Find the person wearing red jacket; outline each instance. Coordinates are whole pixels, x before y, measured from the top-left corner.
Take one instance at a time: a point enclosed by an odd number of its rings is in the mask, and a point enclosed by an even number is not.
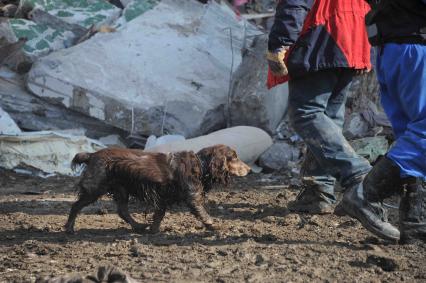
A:
[[[272,82],[283,82],[279,78],[289,75],[289,118],[294,129],[306,144],[308,149],[302,169],[302,180],[304,188],[293,203],[289,203],[289,209],[296,212],[319,213],[329,213],[333,211],[332,206],[336,201],[334,190],[334,185],[337,180],[345,191],[344,204],[347,208],[346,213],[363,217],[376,228],[378,234],[385,238],[395,240],[399,239],[399,230],[386,221],[384,209],[381,204],[366,208],[363,191],[363,179],[372,167],[367,160],[357,155],[342,133],[346,98],[353,79],[356,74],[371,69],[370,50],[365,24],[365,15],[371,9],[365,0],[280,0],[277,5],[275,19],[269,36],[267,57],[270,71],[277,79]]]

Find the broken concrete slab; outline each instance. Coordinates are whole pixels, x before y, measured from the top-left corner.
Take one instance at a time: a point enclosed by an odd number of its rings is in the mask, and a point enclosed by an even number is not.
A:
[[[152,9],[131,21],[115,33],[97,34],[89,40],[71,48],[53,53],[37,61],[28,76],[27,86],[35,95],[93,117],[125,130],[144,135],[182,134],[187,137],[198,136],[225,126],[225,112],[232,61],[237,68],[241,61],[241,49],[250,36],[260,32],[255,27],[244,21],[238,21],[233,11],[213,1],[206,6],[194,0],[164,0]],[[232,30],[233,49],[230,48]]]
[[[71,31],[56,29],[51,28],[45,25],[39,25],[29,20],[21,19],[9,19],[7,20],[0,21],[0,38],[6,39],[6,44],[14,44],[25,38],[26,41],[22,48],[12,54],[8,54],[7,59],[3,60],[3,64],[15,70],[21,69],[20,65],[27,65],[32,63],[37,57],[45,55],[50,52],[70,46],[75,36]]]
[[[16,135],[21,133],[21,131],[20,129],[15,122],[10,116],[7,112],[5,112],[0,106],[0,135]]]
[[[56,30],[60,28],[61,29],[71,31],[76,37],[80,37],[84,35],[87,31],[89,30],[77,24],[72,24],[65,21],[57,17],[50,14],[42,9],[38,8],[33,8],[28,14],[28,18],[38,25],[43,25],[47,26]]]
[[[269,90],[266,86],[267,73],[265,51],[267,48],[267,36],[260,36],[253,41],[253,45],[249,47],[244,56],[242,63],[234,75],[231,96],[231,105],[229,111],[231,126],[242,125],[248,125],[258,127],[263,129],[269,133],[274,134],[278,125],[281,121],[287,109],[288,97],[288,84],[283,84]]]
[[[121,14],[121,10],[105,1],[101,0],[78,0],[74,1],[51,0],[47,1],[41,0],[21,0],[17,14],[24,18],[4,19],[0,20],[0,37],[8,44],[13,44],[24,38],[27,40],[23,48],[16,53],[9,56],[3,63],[17,71],[21,64],[29,65],[37,58],[57,50],[67,48],[73,45],[76,39],[84,33],[83,31],[93,25],[112,24]],[[26,13],[32,9],[35,8],[34,12]],[[21,12],[26,9],[25,13]]]
[[[8,113],[21,129],[28,131],[61,130],[73,128],[82,128],[86,130],[85,135],[94,139],[113,134],[117,134],[124,137],[128,134],[124,131],[109,125],[104,122],[98,120],[68,109],[48,103],[30,93],[25,89],[24,84],[23,77],[5,68],[0,68],[0,106]]]
[[[75,175],[70,166],[73,158],[76,154],[83,151],[92,152],[105,148],[99,141],[89,139],[83,136],[76,136],[55,132],[47,131],[45,132],[27,132],[12,136],[4,135],[0,135],[0,141],[1,145],[0,152],[0,167],[8,169],[13,169],[20,166],[36,168],[46,173],[56,173],[68,175]]]
[[[260,155],[272,145],[272,138],[264,131],[258,128],[246,126],[238,126],[220,130],[206,135],[181,141],[177,141],[148,148],[146,151],[151,152],[161,152],[165,153],[170,152],[175,152],[185,150],[191,150],[196,152],[206,147],[218,144],[224,144],[236,150],[239,158],[251,166],[258,159]]]

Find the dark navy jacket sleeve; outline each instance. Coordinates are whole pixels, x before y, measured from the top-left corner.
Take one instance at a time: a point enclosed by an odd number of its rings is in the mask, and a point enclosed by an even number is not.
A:
[[[269,35],[268,48],[271,52],[282,46],[289,46],[295,43],[302,29],[304,21],[314,2],[314,0],[281,0],[277,5],[274,23],[272,27]]]

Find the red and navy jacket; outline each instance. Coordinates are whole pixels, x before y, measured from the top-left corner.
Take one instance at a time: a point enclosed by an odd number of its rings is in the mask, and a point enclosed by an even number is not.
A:
[[[370,51],[371,47],[368,41],[365,23],[365,15],[371,9],[365,0],[282,0],[277,4],[275,20],[269,35],[268,48],[273,51],[282,46],[291,46],[287,61],[289,75],[293,78],[311,72],[325,69],[338,68],[371,69]]]

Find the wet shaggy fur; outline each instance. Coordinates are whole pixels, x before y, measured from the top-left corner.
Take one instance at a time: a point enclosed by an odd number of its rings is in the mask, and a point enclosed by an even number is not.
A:
[[[204,208],[205,195],[215,184],[228,185],[231,175],[243,176],[249,172],[248,166],[238,159],[235,151],[225,145],[218,145],[203,149],[196,154],[192,150],[166,154],[160,153],[150,153],[139,150],[127,149],[104,149],[94,153],[80,153],[75,156],[72,162],[73,168],[82,163],[87,165],[77,186],[79,196],[77,201],[72,206],[68,220],[65,226],[66,232],[73,233],[75,220],[82,208],[94,202],[103,195],[110,194],[116,203],[118,215],[132,227],[136,232],[144,232],[149,226],[149,231],[153,233],[158,232],[162,220],[168,207],[172,204],[182,202],[186,203],[192,213],[209,229],[214,229],[213,220]],[[131,196],[155,207],[151,223],[143,224],[134,221],[128,210],[128,201]]]

